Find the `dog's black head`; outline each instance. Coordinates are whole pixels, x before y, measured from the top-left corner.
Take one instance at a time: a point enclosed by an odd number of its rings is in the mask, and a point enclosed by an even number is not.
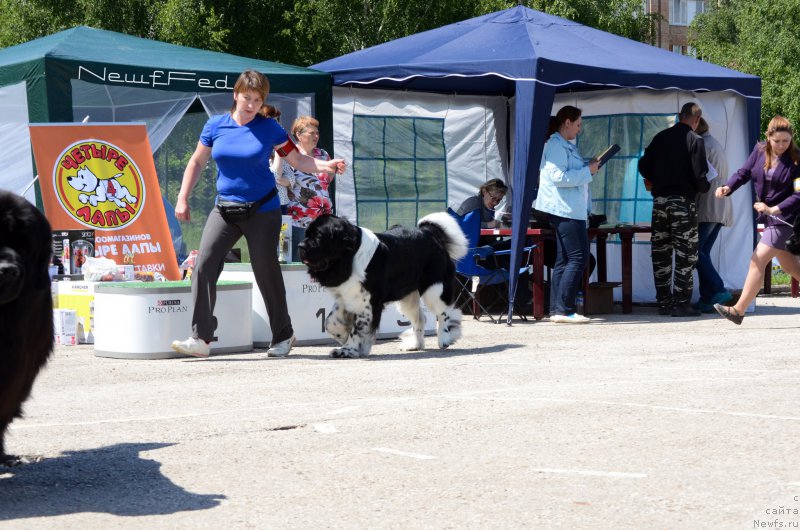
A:
[[[22,197],[5,191],[0,191],[0,304],[6,304],[17,298],[28,283],[36,287],[49,289],[49,276],[47,272],[52,250],[50,226],[43,214]]]
[[[796,255],[800,255],[800,216],[799,214],[794,223],[793,229],[793,233],[787,241],[786,243],[787,249],[791,254]]]
[[[305,239],[299,244],[298,249],[301,260],[307,267],[310,276],[326,287],[335,287],[345,282],[352,274],[353,259],[361,242],[361,232],[359,228],[348,221],[332,215],[322,215],[314,220],[305,231]]]

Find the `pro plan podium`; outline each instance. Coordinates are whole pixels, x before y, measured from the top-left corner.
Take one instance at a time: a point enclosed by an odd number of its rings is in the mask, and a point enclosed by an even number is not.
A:
[[[184,339],[192,335],[191,321],[193,308],[190,283],[185,281],[169,282],[101,282],[94,285],[95,356],[131,359],[156,359],[184,357],[170,348],[172,341]],[[217,285],[217,301],[214,313],[218,320],[216,335],[218,340],[211,343],[211,354],[249,351],[253,349],[253,339],[251,315],[252,295],[252,283],[239,281],[219,281]]]

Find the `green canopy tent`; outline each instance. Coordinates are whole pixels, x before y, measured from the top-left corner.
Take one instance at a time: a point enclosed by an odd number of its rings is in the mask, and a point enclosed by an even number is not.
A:
[[[19,45],[0,50],[0,134],[4,147],[0,152],[0,188],[22,193],[32,202],[36,202],[37,186],[29,186],[35,174],[30,153],[28,123],[77,122],[145,122],[153,151],[158,150],[185,116],[192,114],[198,117],[180,139],[182,150],[193,150],[206,115],[228,111],[232,102],[232,88],[239,74],[248,67],[263,72],[270,79],[271,91],[268,101],[282,111],[281,123],[288,129],[294,117],[304,114],[314,115],[320,122],[320,145],[333,152],[331,74],[304,68],[175,45],[84,26],[80,26]],[[157,165],[162,190],[169,190],[172,197],[177,191],[182,172],[174,155],[168,164]]]

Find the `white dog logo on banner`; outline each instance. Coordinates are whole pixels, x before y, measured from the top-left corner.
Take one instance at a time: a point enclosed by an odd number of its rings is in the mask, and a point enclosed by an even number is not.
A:
[[[130,194],[129,190],[125,186],[121,185],[117,179],[124,174],[120,173],[109,179],[100,179],[88,168],[84,167],[79,169],[76,176],[66,178],[72,188],[84,193],[80,193],[78,198],[81,203],[86,204],[87,202],[96,207],[99,202],[111,201],[121,208],[125,206],[123,199],[127,200],[131,204],[137,203],[137,198]]]

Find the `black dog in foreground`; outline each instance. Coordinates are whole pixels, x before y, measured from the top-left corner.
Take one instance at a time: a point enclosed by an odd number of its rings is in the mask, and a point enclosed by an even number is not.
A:
[[[33,383],[41,368],[46,364],[53,347],[53,325],[52,300],[48,270],[52,252],[52,238],[50,225],[44,215],[25,199],[12,193],[0,190],[0,339],[2,343],[0,347],[0,465],[11,465],[18,461],[14,457],[5,453],[4,438],[8,426],[14,419],[22,415],[22,404],[29,396]]]
[[[343,346],[330,352],[333,357],[360,357],[369,355],[385,304],[396,301],[400,310],[412,323],[412,331],[403,334],[403,351],[424,349],[424,332],[425,316],[420,303],[421,298],[436,316],[439,348],[447,348],[461,336],[461,312],[453,306],[455,295],[454,288],[455,262],[467,253],[467,241],[458,224],[446,213],[434,213],[421,219],[416,228],[395,227],[378,234],[357,226],[344,219],[329,215],[319,217],[310,224],[299,247],[300,256],[310,275],[331,293],[336,301],[326,320],[326,331]]]

